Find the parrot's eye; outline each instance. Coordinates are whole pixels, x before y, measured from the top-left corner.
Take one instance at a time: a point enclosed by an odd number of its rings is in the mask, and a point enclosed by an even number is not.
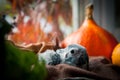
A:
[[[74,54],[75,51],[73,50],[69,51],[72,53],[70,54]]]

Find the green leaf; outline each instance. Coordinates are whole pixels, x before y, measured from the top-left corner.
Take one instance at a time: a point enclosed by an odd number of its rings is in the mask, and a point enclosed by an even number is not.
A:
[[[9,42],[7,40],[6,45],[6,54],[7,52],[6,59],[6,66],[7,66],[6,68],[7,78],[12,79],[16,78],[14,79],[18,80],[44,80],[44,79],[46,75],[46,71],[44,62],[39,63],[38,58],[35,54],[35,53],[28,51],[22,51]]]

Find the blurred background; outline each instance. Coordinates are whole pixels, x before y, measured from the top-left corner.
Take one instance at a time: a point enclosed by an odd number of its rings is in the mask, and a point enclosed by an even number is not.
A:
[[[10,24],[14,26],[14,28],[10,34],[7,38],[14,41],[16,43],[25,45],[23,44],[27,44],[32,43],[43,41],[51,41],[56,37],[58,37],[59,41],[61,41],[67,36],[71,33],[77,30],[82,24],[85,18],[84,11],[86,5],[90,3],[93,3],[94,7],[94,10],[93,17],[97,24],[105,29],[114,35],[119,42],[120,40],[120,9],[119,11],[120,4],[119,6],[120,1],[118,0],[75,0],[0,0],[0,14],[4,14],[8,16],[6,18]]]

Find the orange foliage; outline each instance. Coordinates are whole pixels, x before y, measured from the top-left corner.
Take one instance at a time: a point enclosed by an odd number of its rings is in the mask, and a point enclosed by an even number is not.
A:
[[[18,8],[20,9],[27,5],[33,2],[35,0],[6,0],[9,1],[11,4],[14,11],[17,7]]]
[[[17,25],[19,32],[15,33],[11,35],[11,40],[16,43],[19,44],[23,44],[23,43],[27,44],[40,42],[45,41],[43,42],[47,41],[47,38],[43,31],[40,29],[40,25],[38,24],[31,23],[33,22],[30,20],[26,23],[24,23],[22,22]]]

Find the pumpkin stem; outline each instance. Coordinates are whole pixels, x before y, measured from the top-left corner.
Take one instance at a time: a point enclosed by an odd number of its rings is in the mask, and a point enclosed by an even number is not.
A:
[[[85,9],[85,13],[86,19],[93,19],[92,12],[93,14],[93,3],[92,5],[91,3],[87,5]]]

